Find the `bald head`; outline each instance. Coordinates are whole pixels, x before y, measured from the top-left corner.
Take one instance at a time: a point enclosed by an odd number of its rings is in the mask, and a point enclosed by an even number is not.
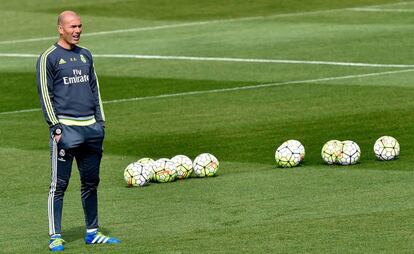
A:
[[[65,11],[60,13],[58,17],[58,24],[57,26],[60,37],[58,43],[61,46],[68,49],[72,49],[75,45],[79,43],[80,39],[80,36],[82,32],[82,25],[80,17],[78,14],[72,11]]]
[[[79,18],[80,20],[80,17],[76,12],[67,10],[68,11],[63,11],[63,12],[59,14],[58,19],[58,25],[61,25],[68,20],[75,18]]]

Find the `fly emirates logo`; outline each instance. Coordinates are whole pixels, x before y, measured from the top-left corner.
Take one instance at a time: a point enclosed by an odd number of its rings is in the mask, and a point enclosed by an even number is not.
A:
[[[73,73],[75,75],[71,77],[63,77],[63,81],[65,85],[76,84],[87,82],[89,82],[89,75],[86,74],[82,75],[82,71],[77,69],[73,69]]]

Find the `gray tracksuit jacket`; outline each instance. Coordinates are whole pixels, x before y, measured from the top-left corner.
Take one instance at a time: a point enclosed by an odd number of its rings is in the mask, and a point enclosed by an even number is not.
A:
[[[80,120],[93,118],[99,123],[104,124],[105,118],[99,90],[99,83],[94,68],[92,56],[89,50],[76,46],[71,50],[65,49],[56,43],[39,56],[37,63],[37,85],[40,102],[46,121],[51,129],[59,126],[62,119]]]

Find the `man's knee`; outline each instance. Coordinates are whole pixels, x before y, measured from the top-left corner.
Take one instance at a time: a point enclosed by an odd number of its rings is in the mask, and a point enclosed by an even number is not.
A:
[[[81,189],[83,190],[87,190],[92,191],[96,190],[99,184],[100,180],[100,178],[98,177],[94,178],[82,179],[81,182]]]
[[[69,182],[69,180],[57,179],[55,190],[55,196],[61,196],[63,197],[66,190],[68,186]],[[49,187],[52,188],[52,186]]]
[[[85,181],[84,179],[81,183],[81,195],[82,199],[85,199],[91,196],[91,195],[96,196],[98,186],[100,181],[99,176],[98,178],[90,179]]]

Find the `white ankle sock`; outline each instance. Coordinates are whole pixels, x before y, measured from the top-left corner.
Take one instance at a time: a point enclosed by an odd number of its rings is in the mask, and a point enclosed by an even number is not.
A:
[[[92,228],[94,229],[87,229],[87,233],[93,233],[97,231],[97,228]]]

